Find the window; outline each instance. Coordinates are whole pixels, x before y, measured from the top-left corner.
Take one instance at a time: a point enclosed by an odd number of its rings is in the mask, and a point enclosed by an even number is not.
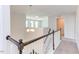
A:
[[[26,22],[26,29],[29,25],[29,23],[27,19]]]
[[[26,20],[26,28],[29,28],[27,27],[32,28],[37,28],[41,27],[41,21],[33,20]]]
[[[34,21],[30,21],[30,27],[32,27],[33,29],[34,25]]]
[[[35,23],[35,27],[38,28],[39,26],[39,22],[37,20]]]
[[[48,16],[26,16],[26,28],[47,28],[48,26]]]

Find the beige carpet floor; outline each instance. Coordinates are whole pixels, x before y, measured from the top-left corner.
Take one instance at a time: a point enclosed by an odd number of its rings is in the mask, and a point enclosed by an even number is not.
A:
[[[71,41],[66,40],[62,40],[60,44],[55,51],[54,54],[79,54],[79,53],[76,43]]]

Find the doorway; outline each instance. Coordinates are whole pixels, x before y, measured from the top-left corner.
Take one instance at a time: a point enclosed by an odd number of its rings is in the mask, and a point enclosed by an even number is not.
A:
[[[60,17],[57,17],[57,30],[60,29],[61,29],[60,35],[62,36],[60,37],[64,37],[64,18],[62,16],[58,16]]]

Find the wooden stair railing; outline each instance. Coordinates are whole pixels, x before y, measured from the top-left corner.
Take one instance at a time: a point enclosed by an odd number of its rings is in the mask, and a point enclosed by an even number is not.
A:
[[[48,36],[47,36],[44,41],[44,44],[47,40]],[[51,27],[48,31],[49,34],[51,30]]]
[[[54,34],[55,32],[60,31],[60,29],[56,31],[52,30],[54,31],[51,32],[40,37],[34,39],[30,41],[26,42],[23,43],[22,39],[19,40],[19,42],[17,41],[12,38],[10,38],[12,37],[8,35],[7,37],[6,35],[6,39],[12,42],[18,47],[19,53],[20,54],[22,54],[22,51],[24,47],[25,46],[30,44],[41,39],[50,35],[53,34],[53,51],[55,49],[54,38]]]

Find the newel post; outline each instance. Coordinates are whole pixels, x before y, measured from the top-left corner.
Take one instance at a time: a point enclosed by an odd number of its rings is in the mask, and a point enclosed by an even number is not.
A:
[[[54,37],[54,29],[53,32],[53,51],[55,48]]]
[[[62,34],[61,36],[62,29],[60,27],[60,41],[62,38]]]
[[[22,54],[22,51],[24,47],[24,45],[22,41],[24,40],[20,39],[19,42],[18,51],[19,49],[19,54]]]

